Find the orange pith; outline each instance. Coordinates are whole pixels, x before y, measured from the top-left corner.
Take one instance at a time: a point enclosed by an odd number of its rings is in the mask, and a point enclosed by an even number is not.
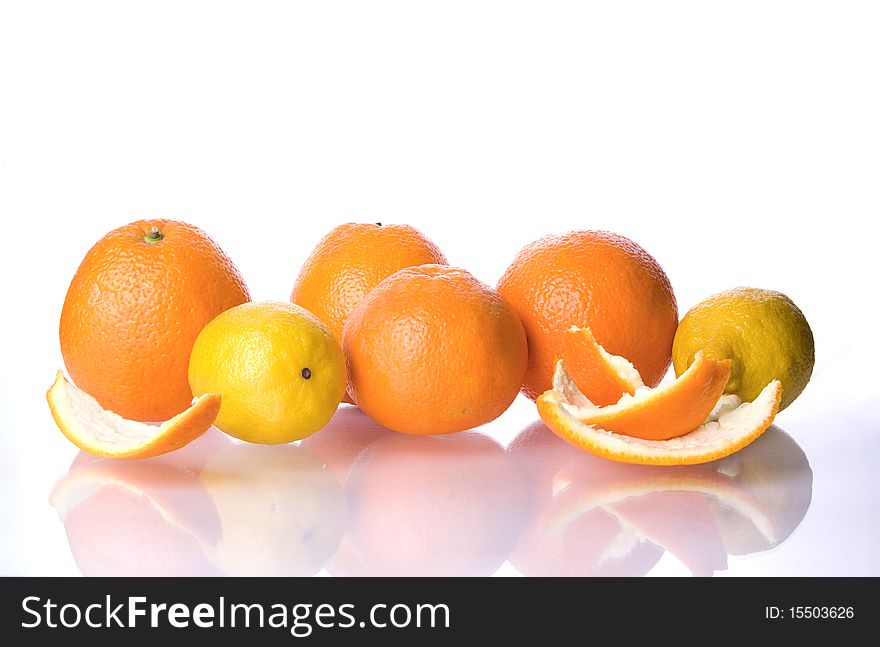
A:
[[[636,390],[644,386],[638,372],[629,361],[622,357],[611,355],[596,341],[589,327],[572,326],[564,336],[564,348],[562,356],[569,374],[582,393],[595,405],[604,406],[617,403],[624,394],[633,395]]]
[[[706,420],[722,395],[729,376],[730,360],[711,360],[698,353],[694,363],[673,383],[653,389],[642,389],[633,396],[625,395],[615,404],[602,407],[573,407],[569,410],[584,424],[598,426],[609,431],[650,440],[665,440],[687,434],[695,429]]]
[[[211,428],[220,408],[221,397],[212,393],[198,397],[188,409],[159,425],[152,425],[125,419],[113,412],[102,408],[95,398],[74,386],[59,371],[53,384],[47,393],[47,399],[55,422],[68,439],[79,448],[97,456],[123,459],[152,457],[178,449],[198,437]]]

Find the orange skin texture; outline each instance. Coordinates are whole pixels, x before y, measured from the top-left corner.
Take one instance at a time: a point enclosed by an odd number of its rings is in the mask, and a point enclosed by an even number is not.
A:
[[[673,383],[659,388],[644,399],[637,398],[626,404],[612,405],[589,411],[586,415],[577,416],[582,423],[629,436],[651,440],[665,440],[685,435],[700,426],[710,414],[724,392],[730,373],[730,360],[715,361],[700,354],[689,370]]]
[[[567,331],[564,336],[565,343],[563,357],[570,376],[581,391],[590,401],[598,406],[604,406],[616,403],[624,393],[633,395],[635,390],[632,384],[619,374],[603,355],[599,345],[588,329],[580,329]]]
[[[388,225],[349,223],[334,228],[318,244],[302,267],[289,299],[310,311],[328,326],[337,342],[342,343],[344,325],[353,310],[370,291],[383,280],[400,269],[426,264],[447,264],[446,258],[437,246],[415,228],[407,225]],[[346,395],[345,402],[352,402]]]
[[[565,334],[572,325],[590,328],[597,341],[610,353],[624,357],[633,363],[647,386],[657,386],[670,365],[672,344],[678,321],[677,305],[669,279],[654,258],[633,241],[612,232],[583,230],[540,238],[521,250],[498,283],[498,290],[522,319],[529,343],[529,364],[523,388],[523,393],[533,400],[552,387],[552,378],[556,360],[562,356],[565,346]]]
[[[527,362],[526,338],[520,319],[498,293],[463,270],[440,265],[427,265],[398,271],[374,288],[354,310],[345,326],[343,344],[349,371],[349,396],[375,421],[395,431],[417,435],[440,434],[462,431],[487,423],[501,415],[514,400],[521,385]]]
[[[101,406],[134,421],[161,421],[172,417],[189,407],[192,396],[186,373],[194,341],[204,325],[225,310],[250,300],[248,289],[233,263],[208,235],[190,224],[167,220],[141,220],[113,230],[96,243],[83,260],[68,289],[60,320],[60,343],[65,366],[76,385],[97,399]],[[165,238],[151,244],[143,239],[156,226]]]

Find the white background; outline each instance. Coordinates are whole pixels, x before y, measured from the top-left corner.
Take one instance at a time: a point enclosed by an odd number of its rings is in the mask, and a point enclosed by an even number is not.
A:
[[[817,360],[813,381],[800,400],[776,420],[806,451],[814,472],[813,504],[801,527],[772,557],[739,567],[745,573],[880,574],[876,555],[878,494],[877,270],[880,145],[880,9],[872,2],[369,2],[0,2],[0,273],[3,282],[0,477],[2,573],[77,573],[47,494],[75,453],[51,422],[43,397],[60,360],[56,327],[66,287],[84,253],[105,232],[140,217],[181,218],[205,228],[236,262],[256,299],[287,299],[299,266],[324,232],[348,220],[412,223],[437,242],[451,261],[493,285],[520,246],[544,234],[579,228],[605,228],[631,237],[658,258],[673,282],[682,312],[713,292],[743,284],[785,291],[805,312],[816,336]],[[537,415],[530,403],[520,401],[488,431],[504,443]]]

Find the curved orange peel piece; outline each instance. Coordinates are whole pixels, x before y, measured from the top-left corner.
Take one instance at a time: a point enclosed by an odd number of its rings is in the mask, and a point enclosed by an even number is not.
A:
[[[564,339],[563,359],[570,376],[583,394],[593,403],[601,407],[617,403],[624,394],[632,395],[645,385],[637,369],[626,358],[609,353],[597,342],[589,327],[572,326],[565,334]]]
[[[181,448],[211,428],[220,410],[221,395],[205,394],[195,399],[189,408],[159,425],[155,425],[129,420],[101,407],[97,400],[72,384],[58,371],[55,381],[47,393],[47,400],[55,422],[67,438],[80,449],[98,456],[123,459],[154,457]]]
[[[706,421],[685,435],[665,440],[650,440],[617,433],[583,422],[573,412],[583,411],[585,398],[577,389],[560,359],[554,375],[554,388],[547,391],[538,398],[537,405],[541,419],[556,434],[571,444],[608,459],[626,463],[664,465],[699,464],[722,458],[746,446],[762,434],[772,423],[778,411],[782,393],[781,385],[778,380],[771,381],[752,403],[742,403],[737,396],[722,396]]]
[[[601,407],[589,406],[567,406],[570,412],[583,423],[630,436],[652,440],[665,440],[684,435],[694,430],[706,420],[723,394],[730,372],[730,360],[716,360],[707,358],[699,351],[692,365],[675,382],[655,388],[643,388],[636,391],[635,395],[623,395],[616,404]]]

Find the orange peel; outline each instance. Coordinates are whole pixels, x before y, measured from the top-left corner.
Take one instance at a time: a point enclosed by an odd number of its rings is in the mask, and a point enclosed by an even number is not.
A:
[[[160,455],[181,448],[210,429],[220,410],[221,395],[207,394],[195,398],[188,409],[158,425],[132,421],[101,407],[97,400],[71,383],[58,371],[54,382],[47,393],[47,400],[55,422],[67,438],[79,448],[97,456],[120,459],[147,458]]]
[[[609,353],[598,343],[589,327],[571,326],[564,336],[563,358],[570,376],[584,395],[595,405],[602,406],[617,403],[624,394],[632,395],[645,385],[638,371],[630,361],[623,357]]]
[[[595,407],[580,391],[568,373],[563,361],[559,360],[554,374],[553,387],[538,398],[537,405],[540,417],[553,432],[571,444],[608,459],[626,463],[666,465],[699,464],[722,458],[746,446],[758,437],[770,426],[778,411],[782,393],[779,380],[772,380],[751,403],[743,403],[737,396],[726,395],[719,398],[705,421],[686,434],[662,440],[641,438],[614,432],[583,420],[596,420],[600,407]],[[651,391],[664,392],[666,386]]]
[[[599,407],[594,405],[582,406],[565,405],[581,423],[598,426],[606,430],[650,440],[665,440],[684,435],[694,430],[706,420],[723,394],[730,374],[730,360],[711,360],[699,352],[691,366],[674,382],[655,388],[644,387],[636,391],[634,395],[624,394],[616,404]]]

